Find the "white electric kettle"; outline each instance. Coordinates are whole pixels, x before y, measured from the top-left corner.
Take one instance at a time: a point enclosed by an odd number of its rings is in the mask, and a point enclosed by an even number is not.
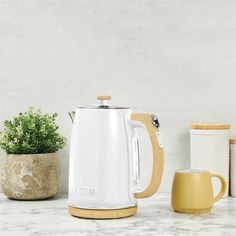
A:
[[[160,184],[163,172],[163,145],[159,130],[159,123],[157,117],[151,114],[136,113],[132,113],[130,108],[126,107],[118,107],[110,106],[107,101],[112,98],[109,96],[99,96],[100,104],[93,107],[77,107],[75,112],[69,112],[73,122],[72,134],[70,145],[69,187],[69,212],[74,216],[85,218],[107,219],[112,218],[120,218],[130,216],[135,214],[137,210],[137,203],[136,198],[144,198],[153,195],[157,190]],[[139,178],[139,167],[138,144],[136,128],[144,128],[145,126],[150,136],[153,152],[153,164],[151,180],[145,190],[141,192],[137,192],[137,182]]]

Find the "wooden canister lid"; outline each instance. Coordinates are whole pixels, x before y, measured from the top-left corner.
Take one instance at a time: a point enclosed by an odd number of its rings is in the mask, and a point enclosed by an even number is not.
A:
[[[192,124],[191,127],[191,129],[204,130],[225,130],[230,129],[230,125],[228,124]]]
[[[230,144],[236,144],[236,138],[230,138]]]

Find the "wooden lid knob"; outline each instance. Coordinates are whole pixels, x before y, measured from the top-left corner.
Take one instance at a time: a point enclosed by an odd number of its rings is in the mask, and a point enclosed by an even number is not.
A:
[[[111,100],[111,96],[98,96],[97,99],[102,101],[103,100]]]

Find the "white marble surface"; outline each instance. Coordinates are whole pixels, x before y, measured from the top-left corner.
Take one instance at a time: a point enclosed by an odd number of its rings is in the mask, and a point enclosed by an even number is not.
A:
[[[199,215],[190,215],[175,213],[170,207],[170,196],[166,194],[158,194],[151,198],[139,201],[139,210],[136,216],[128,218],[116,220],[89,220],[76,218],[69,215],[67,211],[67,195],[60,195],[53,199],[45,201],[16,201],[7,199],[4,195],[0,194],[0,236],[11,235],[17,236],[26,235],[68,235],[95,236],[108,235],[121,236],[133,235],[137,236],[168,235],[228,235],[236,236],[236,198],[226,198],[215,204],[214,208],[212,209],[211,213]]]

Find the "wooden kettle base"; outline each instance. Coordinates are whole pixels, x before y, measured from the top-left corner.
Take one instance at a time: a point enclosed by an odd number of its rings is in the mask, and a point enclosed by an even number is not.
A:
[[[77,208],[69,206],[68,209],[70,214],[73,216],[81,218],[94,219],[115,219],[127,217],[134,215],[137,211],[137,206],[127,208],[119,209],[104,210],[88,209]]]

